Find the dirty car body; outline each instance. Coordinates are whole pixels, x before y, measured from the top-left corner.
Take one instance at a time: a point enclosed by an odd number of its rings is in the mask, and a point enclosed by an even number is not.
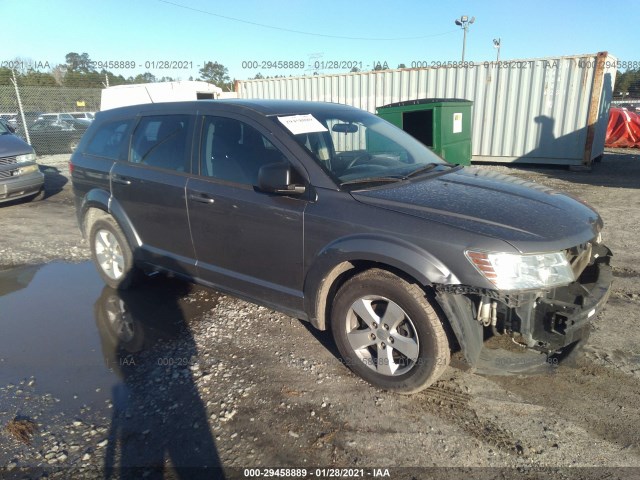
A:
[[[376,386],[404,393],[416,392],[433,382],[449,363],[451,351],[458,351],[467,367],[479,367],[487,339],[504,337],[544,359],[576,345],[588,336],[589,322],[605,304],[611,284],[610,251],[601,242],[602,219],[590,206],[563,193],[480,169],[449,165],[403,131],[366,112],[347,106],[315,102],[241,100],[164,103],[120,108],[98,114],[73,155],[71,163],[79,226],[91,244],[93,257],[106,283],[122,289],[134,285],[140,271],[165,271],[301,318],[321,329],[331,329],[341,355],[352,370]]]

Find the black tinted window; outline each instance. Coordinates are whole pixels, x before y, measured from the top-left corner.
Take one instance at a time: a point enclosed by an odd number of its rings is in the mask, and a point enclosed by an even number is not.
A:
[[[202,136],[201,161],[200,169],[201,175],[218,178],[222,180],[251,185],[257,185],[259,168],[264,165],[287,161],[283,154],[263,135],[250,125],[234,119],[221,117],[206,117],[203,125]]]
[[[119,158],[124,146],[127,142],[132,120],[121,120],[103,124],[96,133],[86,147],[85,153],[117,160]]]
[[[185,171],[188,144],[187,137],[188,127],[190,119],[190,115],[166,115],[145,117],[141,120],[133,135],[130,156],[131,162],[178,171]]]

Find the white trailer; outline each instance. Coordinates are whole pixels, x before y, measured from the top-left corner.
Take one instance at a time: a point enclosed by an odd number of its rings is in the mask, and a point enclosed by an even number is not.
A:
[[[218,99],[222,93],[222,89],[210,83],[199,81],[177,81],[113,86],[103,89],[101,93],[101,110],[105,110],[125,106],[142,104],[205,99]]]

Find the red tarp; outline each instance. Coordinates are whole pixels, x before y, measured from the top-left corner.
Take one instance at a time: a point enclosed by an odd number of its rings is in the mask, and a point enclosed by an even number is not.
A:
[[[610,114],[606,134],[605,147],[631,147],[640,148],[640,117],[637,113],[631,112],[621,108],[610,108]]]

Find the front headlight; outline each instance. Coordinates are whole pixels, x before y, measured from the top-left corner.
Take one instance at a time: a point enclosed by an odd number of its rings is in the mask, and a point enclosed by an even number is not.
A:
[[[37,164],[31,164],[33,165],[29,165],[19,168],[19,174],[22,175],[34,172],[39,171],[39,168]]]
[[[36,160],[36,154],[34,153],[30,153],[28,154],[20,155],[16,156],[16,163],[35,162]]]
[[[522,255],[502,252],[486,252],[466,251],[465,254],[469,260],[482,275],[500,290],[530,289],[551,287],[570,283],[575,280],[571,266],[564,253],[560,252]]]

